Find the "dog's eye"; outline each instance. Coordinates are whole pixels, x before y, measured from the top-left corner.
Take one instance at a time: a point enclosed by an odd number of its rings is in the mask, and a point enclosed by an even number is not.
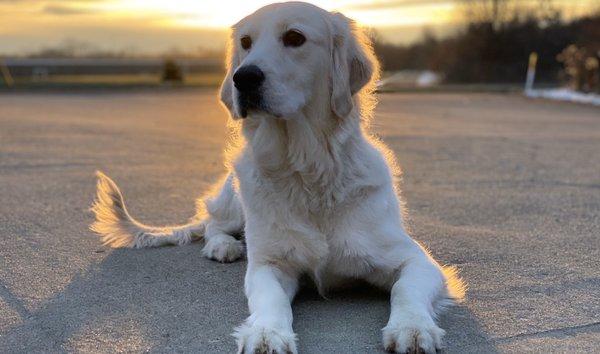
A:
[[[252,45],[252,40],[250,36],[243,36],[240,41],[242,48],[246,50],[250,49]]]
[[[282,40],[285,46],[298,47],[305,43],[306,39],[304,35],[298,31],[296,30],[290,30],[283,34]]]

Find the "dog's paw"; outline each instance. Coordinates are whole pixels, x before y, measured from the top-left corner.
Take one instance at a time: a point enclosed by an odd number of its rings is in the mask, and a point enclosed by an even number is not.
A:
[[[221,236],[216,236],[208,240],[202,250],[203,256],[220,262],[227,263],[232,262],[242,257],[244,250],[244,246],[242,242],[229,235],[223,235]]]
[[[434,353],[442,348],[442,337],[446,334],[444,330],[438,327],[430,317],[416,318],[412,317],[405,320],[407,321],[400,321],[393,324],[388,324],[383,330],[383,340],[385,348],[388,352],[395,353]]]
[[[293,332],[284,330],[255,325],[248,325],[246,322],[236,329],[233,335],[237,340],[238,354],[296,354],[297,352],[295,341],[296,337]]]

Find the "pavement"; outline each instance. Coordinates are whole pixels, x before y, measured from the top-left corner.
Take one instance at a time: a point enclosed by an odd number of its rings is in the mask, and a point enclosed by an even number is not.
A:
[[[0,353],[67,352],[174,352],[231,353],[236,349],[231,332],[248,315],[242,286],[245,263],[219,264],[200,257],[201,244],[145,250],[108,249],[87,229],[93,217],[88,209],[94,196],[94,170],[103,170],[120,184],[132,215],[151,224],[179,223],[193,215],[195,199],[223,173],[221,158],[227,132],[225,111],[218,105],[213,90],[184,90],[167,92],[57,94],[43,93],[0,94]],[[466,302],[444,314],[440,320],[446,334],[446,353],[600,352],[600,108],[530,99],[513,94],[382,94],[373,128],[396,153],[404,171],[403,194],[409,209],[411,235],[426,245],[441,263],[457,266],[469,288]],[[380,331],[388,316],[388,295],[366,287],[343,291],[323,300],[311,290],[302,291],[293,305],[300,353],[383,353]]]

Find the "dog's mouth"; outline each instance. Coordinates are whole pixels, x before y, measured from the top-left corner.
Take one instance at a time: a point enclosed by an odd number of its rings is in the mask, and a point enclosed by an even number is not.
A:
[[[260,111],[267,112],[267,108],[262,98],[262,94],[258,91],[254,92],[249,92],[239,93],[238,98],[238,104],[240,112],[240,116],[245,119],[251,111]]]

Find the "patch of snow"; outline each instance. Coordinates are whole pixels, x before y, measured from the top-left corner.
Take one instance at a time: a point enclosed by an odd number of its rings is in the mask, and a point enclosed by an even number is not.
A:
[[[426,71],[414,70],[400,70],[380,80],[377,84],[378,87],[395,88],[431,87],[440,84],[442,80],[441,74],[432,71],[424,70]]]
[[[538,90],[534,89],[525,91],[525,96],[533,98],[542,98],[561,101],[566,101],[580,103],[590,104],[600,106],[600,95],[591,93],[584,93],[576,91],[566,88],[562,88],[558,89],[552,89]]]
[[[425,70],[427,71],[422,71],[419,75],[416,81],[416,85],[419,87],[429,87],[434,86],[440,83],[441,79],[439,74],[435,73],[436,72]]]

